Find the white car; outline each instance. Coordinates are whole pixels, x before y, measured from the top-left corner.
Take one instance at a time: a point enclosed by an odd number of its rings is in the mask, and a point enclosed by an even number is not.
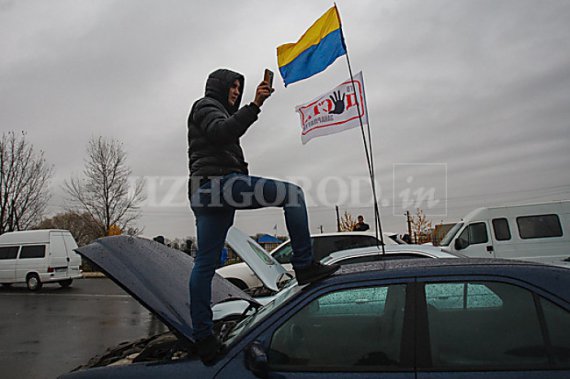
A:
[[[341,265],[371,262],[385,260],[418,259],[429,258],[433,259],[452,258],[467,258],[459,254],[446,252],[440,248],[426,245],[413,245],[392,245],[386,246],[383,252],[381,248],[375,247],[370,247],[345,250],[332,253],[328,256],[322,259],[321,263],[328,265],[333,264],[341,264]]]
[[[243,299],[235,298],[231,301],[225,301],[217,303],[212,308],[214,320],[230,319],[236,315],[242,314],[252,306],[252,301],[265,305],[281,295],[285,287],[289,287],[297,281],[291,280],[294,276],[284,268],[290,264],[281,265],[278,258],[269,254],[253,240],[237,228],[232,227],[228,233],[226,241],[238,254],[246,262],[229,266],[245,266],[259,282],[258,291],[244,291],[255,298]],[[424,259],[467,258],[461,254],[444,252],[441,248],[431,246],[404,244],[391,244],[384,246],[384,252],[381,247],[376,245],[337,251],[333,252],[321,259],[321,263],[328,265],[333,264],[345,265],[381,261],[387,261],[411,259]],[[277,254],[283,246],[291,246],[288,241],[272,251]],[[348,233],[329,233],[329,237],[344,235]],[[320,235],[315,235],[315,241],[319,240]],[[349,233],[355,235],[361,235],[366,233]]]
[[[336,251],[372,246],[378,246],[379,242],[373,232],[337,232],[335,233],[329,233],[315,234],[311,236],[314,258],[319,261]],[[257,288],[263,285],[254,272],[250,269],[246,263],[239,263],[222,267],[216,271],[220,275],[242,290],[250,288]],[[290,241],[286,241],[274,249],[269,254],[283,266],[288,273],[295,275],[290,261],[293,254]],[[397,235],[390,233],[383,233],[385,246],[398,246]]]

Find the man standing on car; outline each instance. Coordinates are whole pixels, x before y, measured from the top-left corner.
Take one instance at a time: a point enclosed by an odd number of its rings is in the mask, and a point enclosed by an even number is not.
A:
[[[326,266],[314,261],[308,224],[308,217],[302,189],[294,184],[259,177],[249,176],[248,167],[239,140],[257,119],[263,104],[273,91],[266,81],[259,84],[252,102],[239,109],[244,85],[244,78],[241,74],[225,69],[219,69],[210,74],[206,83],[205,96],[194,103],[188,119],[189,167],[190,172],[189,187],[190,204],[196,219],[198,249],[190,279],[190,310],[197,350],[203,362],[209,364],[214,362],[221,344],[212,333],[211,286],[213,276],[218,264],[227,233],[233,223],[235,211],[242,209],[255,209],[271,206],[283,207],[294,256],[291,260],[299,285],[319,280],[330,275],[337,270],[339,266]]]

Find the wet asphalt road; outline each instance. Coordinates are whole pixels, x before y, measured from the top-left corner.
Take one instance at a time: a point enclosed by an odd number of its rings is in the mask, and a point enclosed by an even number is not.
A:
[[[32,379],[54,378],[80,365],[87,363],[90,358],[124,341],[129,341],[159,333],[166,330],[163,324],[154,317],[134,299],[108,279],[81,279],[74,281],[70,288],[65,289],[56,284],[45,285],[40,292],[31,292],[23,285],[15,285],[9,288],[0,287],[0,378],[5,379],[27,378]]]

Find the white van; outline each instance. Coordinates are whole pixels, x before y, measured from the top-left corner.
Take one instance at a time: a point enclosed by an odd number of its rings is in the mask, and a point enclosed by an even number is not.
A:
[[[545,203],[485,208],[476,209],[470,213],[450,230],[440,244],[444,251],[460,253],[469,257],[478,257],[519,259],[570,267],[570,200]]]
[[[70,232],[66,230],[39,230],[11,232],[0,235],[0,283],[5,286],[9,286],[14,283],[26,283],[29,290],[34,291],[40,290],[44,283],[57,282],[63,287],[69,287],[74,279],[82,277],[80,270],[81,258],[74,250],[78,247]]]

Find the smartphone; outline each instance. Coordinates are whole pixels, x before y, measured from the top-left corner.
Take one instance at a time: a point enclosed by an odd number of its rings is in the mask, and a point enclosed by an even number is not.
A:
[[[273,88],[273,81],[274,73],[270,70],[269,69],[265,69],[264,76],[264,81],[268,83],[270,88]]]

